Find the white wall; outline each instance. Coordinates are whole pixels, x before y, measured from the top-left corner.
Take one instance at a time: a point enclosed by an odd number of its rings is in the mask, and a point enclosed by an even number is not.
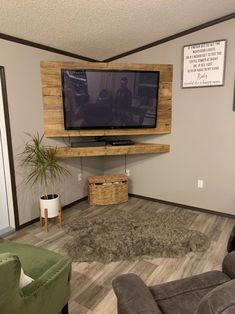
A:
[[[15,169],[20,224],[27,222],[39,216],[39,205],[38,205],[40,193],[37,188],[31,189],[31,185],[26,185],[22,181],[26,171],[19,166],[19,157],[17,156],[22,150],[27,139],[25,132],[35,134],[36,132],[43,133],[43,112],[41,82],[40,71],[40,60],[54,60],[69,61],[74,59],[53,53],[34,48],[3,40],[0,40],[0,65],[5,67],[11,130]],[[83,158],[83,181],[78,183],[77,175],[80,170],[80,158],[70,158],[63,161],[71,172],[71,176],[67,177],[58,189],[61,196],[62,206],[70,203],[87,195],[86,186],[86,179],[87,175],[97,175],[103,172],[103,158]],[[50,140],[50,142],[59,146],[64,146],[63,138],[55,140]]]
[[[235,56],[235,38],[234,34],[235,20],[233,19],[149,49],[123,58],[117,61],[123,63],[142,63],[173,64],[172,134],[160,136],[147,136],[139,137],[139,140],[160,143],[169,143],[171,147],[171,153],[154,155],[127,156],[127,166],[131,172],[130,183],[130,192],[141,195],[169,201],[228,213],[235,214],[235,114],[232,110],[233,102]],[[215,40],[227,39],[227,49],[225,83],[223,87],[210,87],[186,89],[181,89],[182,53],[182,47],[185,45]],[[105,157],[105,173],[111,172],[116,173],[124,171],[124,159],[120,157]],[[198,178],[204,180],[204,189],[198,189],[197,185]]]

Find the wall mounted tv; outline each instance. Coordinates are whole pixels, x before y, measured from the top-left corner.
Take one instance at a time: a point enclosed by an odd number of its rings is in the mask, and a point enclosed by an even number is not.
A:
[[[64,121],[64,130],[98,129],[156,128],[157,122],[157,110],[159,89],[160,71],[97,69],[61,69],[61,76],[63,103]]]

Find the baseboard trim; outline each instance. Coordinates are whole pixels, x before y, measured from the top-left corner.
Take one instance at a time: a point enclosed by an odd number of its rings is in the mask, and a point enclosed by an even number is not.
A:
[[[157,202],[174,206],[176,206],[188,209],[195,211],[211,214],[224,217],[229,218],[235,219],[235,215],[229,214],[207,209],[201,208],[183,204],[173,202],[159,199],[149,197],[135,194],[129,193],[128,192],[129,196],[142,199],[148,200],[150,201]]]
[[[82,198],[74,201],[73,202],[63,206],[62,209],[63,210],[65,210],[69,208],[82,202],[88,199],[88,196],[86,196]]]
[[[86,196],[82,198],[72,202],[66,205],[62,206],[62,210],[65,210],[77,204],[80,204],[78,203],[85,201],[83,200],[87,200],[88,196]],[[21,229],[22,229],[35,223],[39,221],[40,221],[40,217],[38,217],[34,219],[20,225],[19,224],[18,230]]]
[[[0,230],[0,239],[5,237],[15,232],[16,230],[14,228],[10,227],[6,227],[6,228]]]
[[[19,225],[17,230],[19,230],[31,225],[39,221],[40,221],[40,217],[38,217],[36,218],[31,220],[25,223]]]

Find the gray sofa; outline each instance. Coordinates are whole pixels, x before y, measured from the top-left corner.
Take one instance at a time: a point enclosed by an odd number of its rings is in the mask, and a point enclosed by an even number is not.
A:
[[[206,314],[235,314],[235,250],[224,257],[222,271],[211,271],[198,275],[149,287],[147,287],[140,277],[134,274],[124,274],[114,279],[112,285],[118,301],[118,314]]]

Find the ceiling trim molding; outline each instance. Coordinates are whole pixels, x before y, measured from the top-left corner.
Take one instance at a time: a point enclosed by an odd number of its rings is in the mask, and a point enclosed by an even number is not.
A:
[[[62,55],[63,55],[74,58],[90,62],[99,62],[98,60],[91,58],[83,56],[77,54],[62,50],[52,47],[34,42],[23,39],[9,35],[2,33],[0,33],[0,39],[10,41],[24,45],[32,47],[39,49],[48,51]]]
[[[206,28],[223,22],[231,19],[235,18],[235,12],[234,12],[230,14],[213,20],[199,25],[195,27],[186,30],[172,35],[161,39],[156,41],[137,48],[131,50],[112,57],[104,60],[101,62],[110,62],[127,56],[154,47],[167,42],[192,33]]]
[[[90,62],[110,62],[127,56],[159,45],[178,38],[206,28],[226,21],[235,18],[235,12],[224,16],[202,24],[178,33],[172,35],[153,42],[131,50],[103,60],[99,60],[80,55],[59,49],[27,40],[9,35],[0,32],[0,39],[14,42],[39,49],[49,51],[55,53],[82,60]]]

